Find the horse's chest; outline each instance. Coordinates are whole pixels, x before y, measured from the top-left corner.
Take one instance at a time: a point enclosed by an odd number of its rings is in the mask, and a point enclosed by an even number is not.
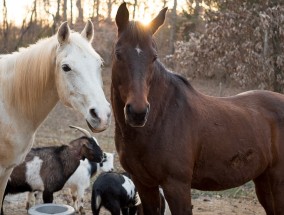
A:
[[[154,158],[153,158],[147,154],[143,154],[130,152],[127,150],[123,151],[120,151],[119,155],[121,164],[126,171],[133,175],[139,176],[139,180],[146,185],[148,185],[152,186],[153,184],[157,183],[158,179],[156,175],[158,172],[157,168],[155,166],[157,165],[152,165],[155,163]]]

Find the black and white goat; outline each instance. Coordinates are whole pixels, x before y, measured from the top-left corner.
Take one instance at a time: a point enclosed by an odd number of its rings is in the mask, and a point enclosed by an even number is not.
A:
[[[72,197],[73,203],[73,207],[75,208],[76,212],[82,214],[86,214],[83,206],[84,200],[84,194],[86,190],[90,185],[91,179],[93,177],[97,174],[101,172],[109,172],[113,171],[114,167],[114,154],[105,152],[103,154],[103,159],[100,163],[92,162],[87,159],[80,161],[80,164],[76,170],[71,176],[65,184],[63,188],[69,189]],[[42,192],[34,192],[34,196],[31,192],[28,196],[28,201],[31,206],[34,200],[37,204],[42,202],[41,201]],[[35,196],[35,201],[34,199]]]
[[[138,208],[137,207],[141,202],[138,194],[134,184],[128,175],[124,173],[123,174],[113,172],[109,173],[104,173],[100,174],[96,180],[93,185],[92,192],[92,197],[91,204],[93,215],[98,215],[100,211],[101,207],[103,207],[110,211],[112,215],[119,215],[121,210],[123,215],[132,215],[136,214]]]
[[[74,173],[68,180],[65,185],[64,188],[68,188],[70,189],[73,201],[73,206],[78,213],[85,214],[83,206],[84,199],[83,199],[86,189],[90,186],[91,178],[95,176],[97,174],[101,172],[109,172],[113,171],[114,167],[114,155],[115,154],[111,153],[104,152],[104,157],[101,163],[91,162],[87,159],[80,161],[80,165]]]
[[[72,141],[67,145],[33,148],[27,155],[24,162],[18,166],[14,168],[9,180],[5,191],[5,195],[10,194],[14,194],[28,191],[30,192],[39,191],[43,192],[43,199],[44,203],[49,203],[53,202],[53,193],[62,189],[64,185],[71,175],[73,174],[80,164],[80,160],[84,160],[86,158],[91,161],[97,162],[101,162],[103,157],[103,153],[96,140],[87,130],[73,126],[69,126],[84,133],[85,136]],[[3,215],[3,203],[2,201],[1,214]],[[27,209],[32,205],[27,204]]]

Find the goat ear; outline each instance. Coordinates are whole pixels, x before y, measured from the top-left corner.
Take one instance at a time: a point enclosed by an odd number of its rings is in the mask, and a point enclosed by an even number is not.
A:
[[[116,20],[116,24],[118,28],[118,33],[120,33],[125,29],[129,22],[129,12],[126,6],[126,4],[124,1],[119,7],[117,12],[115,20]]]
[[[85,147],[90,150],[94,150],[94,148],[93,144],[87,143],[83,145],[85,146]]]
[[[94,28],[93,24],[91,20],[88,20],[86,25],[81,33],[81,35],[85,38],[91,43],[93,39],[94,35]]]
[[[60,26],[57,33],[57,37],[60,44],[61,45],[62,45],[68,42],[69,40],[70,33],[70,29],[67,22],[63,22]]]
[[[151,29],[153,35],[156,31],[157,31],[160,26],[164,23],[165,19],[166,12],[168,8],[167,7],[163,9],[162,9],[156,17],[151,21],[149,25]]]

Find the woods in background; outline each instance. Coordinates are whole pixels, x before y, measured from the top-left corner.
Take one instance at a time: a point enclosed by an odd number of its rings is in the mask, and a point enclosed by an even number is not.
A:
[[[212,0],[163,0],[150,2],[145,0],[129,0],[130,17],[138,20],[141,13],[153,15],[157,12],[150,12],[149,8],[154,7],[158,10],[170,4],[165,25],[155,36],[159,49],[160,58],[175,71],[183,74],[189,78],[206,78],[215,79],[222,83],[229,84],[233,83],[243,87],[250,87],[274,90],[280,92],[284,92],[284,2],[280,0],[256,0],[250,1],[238,0],[234,1]],[[26,16],[22,18],[22,24],[18,26],[7,18],[7,14],[12,12],[7,7],[7,0],[2,0],[2,22],[0,28],[0,54],[10,53],[21,47],[35,42],[41,38],[53,35],[62,21],[67,20],[73,29],[80,30],[87,19],[91,18],[95,25],[95,34],[94,47],[104,59],[106,66],[111,64],[111,52],[116,32],[113,15],[117,8],[123,1],[119,0],[34,0],[31,8],[26,12]]]

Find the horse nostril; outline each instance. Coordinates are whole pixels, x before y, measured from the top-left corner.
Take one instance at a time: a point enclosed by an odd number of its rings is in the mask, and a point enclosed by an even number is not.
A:
[[[93,108],[89,110],[90,113],[93,118],[98,118],[98,116],[95,109]]]
[[[126,107],[126,112],[129,114],[133,113],[132,112],[132,108],[130,104],[127,104]]]

